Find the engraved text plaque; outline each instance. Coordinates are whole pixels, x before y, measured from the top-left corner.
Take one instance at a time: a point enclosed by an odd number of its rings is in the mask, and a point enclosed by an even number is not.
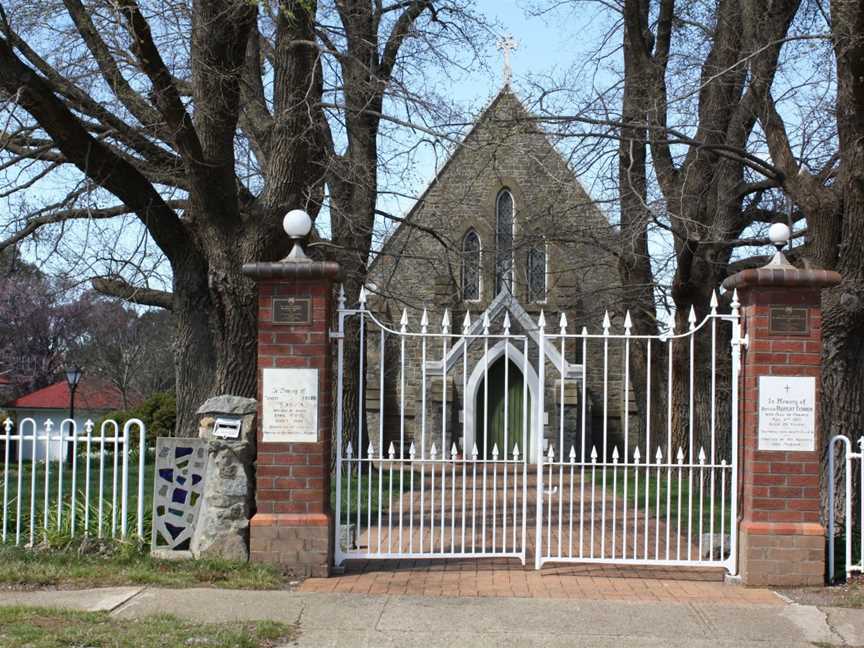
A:
[[[313,443],[318,441],[318,369],[292,368],[264,368],[262,379],[262,442],[308,442]]]
[[[311,324],[311,319],[312,307],[310,298],[275,298],[273,302],[272,323],[277,324],[294,325]]]
[[[806,377],[759,376],[758,449],[770,451],[815,451],[815,377]]]

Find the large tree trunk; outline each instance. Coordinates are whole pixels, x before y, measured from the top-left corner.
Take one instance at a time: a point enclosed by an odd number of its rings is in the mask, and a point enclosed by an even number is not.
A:
[[[175,358],[177,406],[177,435],[194,434],[195,412],[205,399],[214,395],[225,394],[256,398],[257,372],[257,291],[254,282],[242,274],[242,264],[248,262],[273,261],[286,255],[290,246],[287,237],[274,237],[265,235],[269,228],[248,226],[244,233],[238,232],[233,236],[217,233],[208,227],[200,238],[206,247],[206,259],[192,251],[174,265],[174,311],[176,322]],[[258,214],[264,223],[278,219],[276,211],[272,215]]]
[[[214,393],[217,351],[213,344],[208,317],[212,309],[207,282],[206,266],[190,261],[174,265],[174,317],[176,325],[174,341],[177,415],[175,432],[178,436],[191,435],[194,427],[195,411],[206,398]]]
[[[655,285],[648,246],[648,228],[652,220],[647,203],[646,154],[646,129],[634,125],[646,123],[647,110],[645,103],[647,96],[646,80],[639,70],[640,59],[633,54],[634,45],[625,28],[624,49],[624,83],[621,138],[619,143],[618,174],[621,211],[618,268],[619,275],[623,290],[623,300],[630,312],[634,335],[654,335],[658,333]],[[654,440],[663,428],[665,416],[663,408],[658,405],[666,400],[666,387],[661,359],[662,345],[655,341],[648,343],[642,340],[631,343],[630,375],[639,413],[639,438],[645,443],[647,430],[651,429]],[[647,22],[647,3],[641,2],[639,8]],[[648,400],[653,404],[650,423],[646,418]],[[648,394],[648,380],[649,352],[651,369],[651,390]],[[644,456],[651,457],[651,448],[642,447]]]
[[[842,283],[835,289],[826,292],[823,316],[822,420],[824,449],[835,434],[844,434],[855,443],[864,433],[864,303],[864,214],[864,43],[861,36],[864,31],[864,7],[855,0],[834,0],[831,5],[835,57],[837,62],[837,118],[841,166],[836,188],[841,197],[842,211],[838,216],[843,228],[836,269],[841,273]],[[856,487],[862,475],[856,474]],[[855,487],[854,492],[859,495],[861,488]]]

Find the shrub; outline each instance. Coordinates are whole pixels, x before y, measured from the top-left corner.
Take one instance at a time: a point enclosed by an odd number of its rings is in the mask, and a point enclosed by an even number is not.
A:
[[[97,422],[95,430],[99,430],[105,420],[114,420],[122,427],[129,420],[135,418],[140,419],[146,426],[148,442],[148,446],[153,447],[158,436],[173,436],[176,419],[176,402],[174,392],[159,392],[150,396],[139,405],[130,409],[111,412],[107,414]]]

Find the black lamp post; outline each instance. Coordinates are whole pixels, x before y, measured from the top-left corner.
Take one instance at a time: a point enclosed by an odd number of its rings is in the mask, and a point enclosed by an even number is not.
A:
[[[74,421],[74,414],[75,392],[79,384],[82,372],[80,368],[76,365],[74,365],[67,369],[65,373],[70,392],[70,405],[69,418]],[[72,460],[73,444],[67,444],[67,463]]]

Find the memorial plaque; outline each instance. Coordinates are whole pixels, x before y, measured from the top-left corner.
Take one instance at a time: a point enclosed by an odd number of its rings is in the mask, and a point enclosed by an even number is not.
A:
[[[758,449],[772,451],[815,451],[815,377],[806,377],[759,376]]]
[[[262,380],[262,426],[263,442],[308,442],[313,443],[318,441],[318,369],[272,368],[264,368]]]
[[[312,306],[310,298],[278,298],[273,300],[272,322],[276,324],[295,325],[310,324],[311,320]]]
[[[804,308],[782,307],[770,308],[769,315],[769,332],[773,334],[796,335],[809,335],[808,318],[808,309]]]

